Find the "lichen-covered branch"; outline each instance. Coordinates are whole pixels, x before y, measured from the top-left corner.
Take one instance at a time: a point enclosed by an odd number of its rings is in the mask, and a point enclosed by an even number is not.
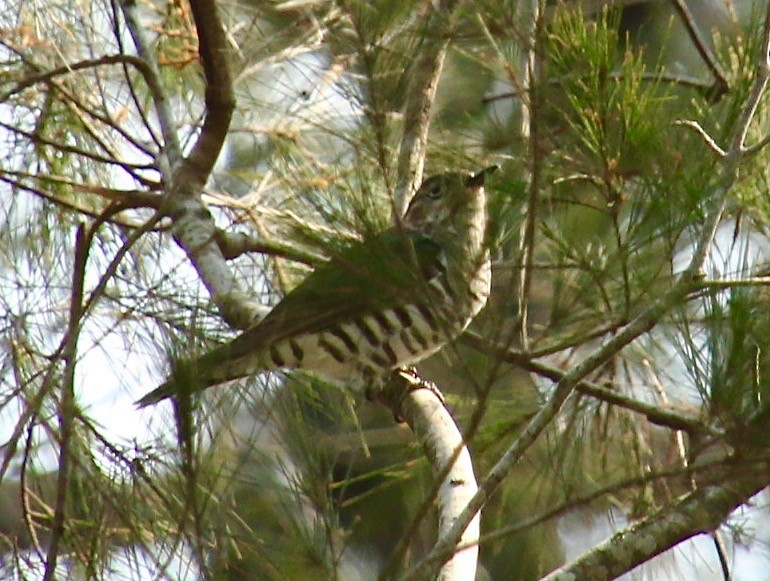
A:
[[[671,507],[667,507],[619,532],[581,557],[546,576],[543,580],[554,581],[573,579],[612,579],[624,573],[684,541],[697,535],[713,531],[728,517],[731,512],[765,487],[769,477],[766,465],[763,470],[728,483],[705,486],[683,496]]]

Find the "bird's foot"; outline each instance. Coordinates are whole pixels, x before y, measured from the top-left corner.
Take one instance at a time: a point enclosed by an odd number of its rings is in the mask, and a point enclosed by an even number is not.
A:
[[[397,423],[405,422],[402,412],[403,403],[409,394],[420,389],[428,389],[444,405],[446,400],[436,384],[421,377],[413,367],[396,369],[382,386],[374,386],[366,391],[367,398],[371,401],[376,400],[390,408]]]

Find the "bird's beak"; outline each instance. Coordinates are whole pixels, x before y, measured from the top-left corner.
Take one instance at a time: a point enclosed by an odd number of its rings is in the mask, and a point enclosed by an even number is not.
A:
[[[483,186],[485,182],[487,175],[492,173],[500,167],[496,165],[492,165],[477,172],[466,179],[465,183],[466,187],[473,188],[479,188]]]

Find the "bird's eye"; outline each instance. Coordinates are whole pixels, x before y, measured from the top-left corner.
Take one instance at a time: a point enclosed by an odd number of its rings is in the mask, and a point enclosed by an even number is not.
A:
[[[426,195],[430,198],[435,200],[442,196],[443,190],[440,184],[434,184],[427,190]]]

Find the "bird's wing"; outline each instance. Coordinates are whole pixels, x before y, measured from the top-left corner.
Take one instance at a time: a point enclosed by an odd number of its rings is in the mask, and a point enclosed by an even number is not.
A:
[[[382,311],[424,292],[425,283],[439,272],[440,246],[430,239],[416,232],[407,232],[391,229],[373,238],[353,245],[334,257],[326,264],[318,268],[280,302],[261,322],[223,347],[227,357],[237,358],[278,341],[305,334],[317,332],[336,324],[352,320],[365,313]]]

